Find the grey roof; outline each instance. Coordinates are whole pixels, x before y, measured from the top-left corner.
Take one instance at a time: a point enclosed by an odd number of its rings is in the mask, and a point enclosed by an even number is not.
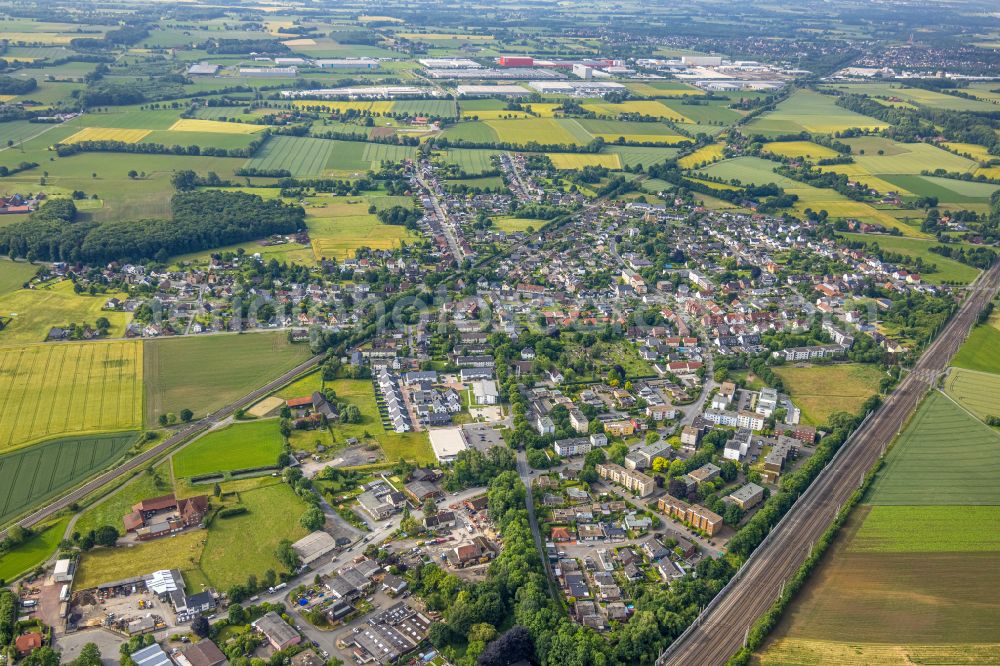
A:
[[[155,643],[149,646],[131,654],[132,660],[139,666],[173,666],[171,660],[158,644]]]

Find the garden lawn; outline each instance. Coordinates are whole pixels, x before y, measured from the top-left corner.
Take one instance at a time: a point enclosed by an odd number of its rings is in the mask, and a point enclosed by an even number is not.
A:
[[[186,337],[149,340],[144,343],[145,391],[145,411],[147,424],[155,424],[160,414],[176,413],[185,408],[192,409],[197,419],[240,398],[308,359],[311,355],[307,344],[290,344],[284,332],[208,335],[200,337]]]
[[[775,367],[774,371],[781,379],[794,404],[801,409],[804,422],[815,425],[825,424],[831,415],[837,412],[857,413],[864,401],[878,392],[883,373],[875,365],[852,364],[821,365],[798,367],[790,365]]]
[[[278,419],[267,419],[245,423],[237,423],[205,434],[172,456],[175,477],[192,477],[214,473],[274,466],[283,446]]]

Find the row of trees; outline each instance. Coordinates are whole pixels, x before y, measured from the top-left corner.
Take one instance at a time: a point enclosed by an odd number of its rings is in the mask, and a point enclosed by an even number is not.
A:
[[[299,206],[240,192],[202,191],[177,193],[171,200],[173,220],[156,219],[113,221],[101,223],[77,220],[75,205],[70,200],[56,199],[49,201],[24,221],[0,229],[0,253],[31,260],[83,262],[93,264],[150,260],[164,261],[171,256],[262,238],[270,235],[294,233],[304,228],[304,210]]]

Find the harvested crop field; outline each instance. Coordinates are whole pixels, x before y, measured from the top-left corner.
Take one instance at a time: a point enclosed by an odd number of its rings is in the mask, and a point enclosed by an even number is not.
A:
[[[172,131],[195,132],[206,132],[240,134],[251,134],[263,131],[266,126],[254,124],[229,122],[199,119],[189,119],[185,118],[177,121],[169,128]]]
[[[618,155],[614,154],[574,153],[546,153],[557,169],[566,170],[577,170],[582,169],[587,166],[596,167],[605,167],[612,170],[620,170],[622,167],[621,161]]]
[[[141,129],[97,128],[92,128],[88,127],[79,131],[61,142],[71,144],[87,141],[117,141],[127,143],[137,143],[147,136],[151,130]]]

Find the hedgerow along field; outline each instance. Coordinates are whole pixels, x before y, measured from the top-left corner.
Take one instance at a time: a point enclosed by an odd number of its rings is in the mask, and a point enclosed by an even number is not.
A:
[[[33,442],[56,436],[133,429],[142,424],[142,392],[143,356],[141,343],[134,341],[112,341],[81,343],[56,343],[0,348],[0,452],[6,452]]]
[[[257,333],[212,335],[148,340],[144,343],[145,411],[147,424],[155,424],[160,414],[177,413],[187,407],[199,418],[244,396],[309,358],[309,345],[290,343],[283,332]]]
[[[971,412],[984,421],[991,417],[1000,417],[1000,375],[958,368],[951,368],[945,382],[945,389],[946,393]]]
[[[245,423],[237,423],[205,434],[172,456],[175,477],[193,477],[220,472],[274,466],[282,449],[282,439],[277,418]]]
[[[28,447],[0,456],[0,525],[26,512],[33,507],[75,485],[116,461],[135,443],[137,433],[133,431],[59,438]]]

